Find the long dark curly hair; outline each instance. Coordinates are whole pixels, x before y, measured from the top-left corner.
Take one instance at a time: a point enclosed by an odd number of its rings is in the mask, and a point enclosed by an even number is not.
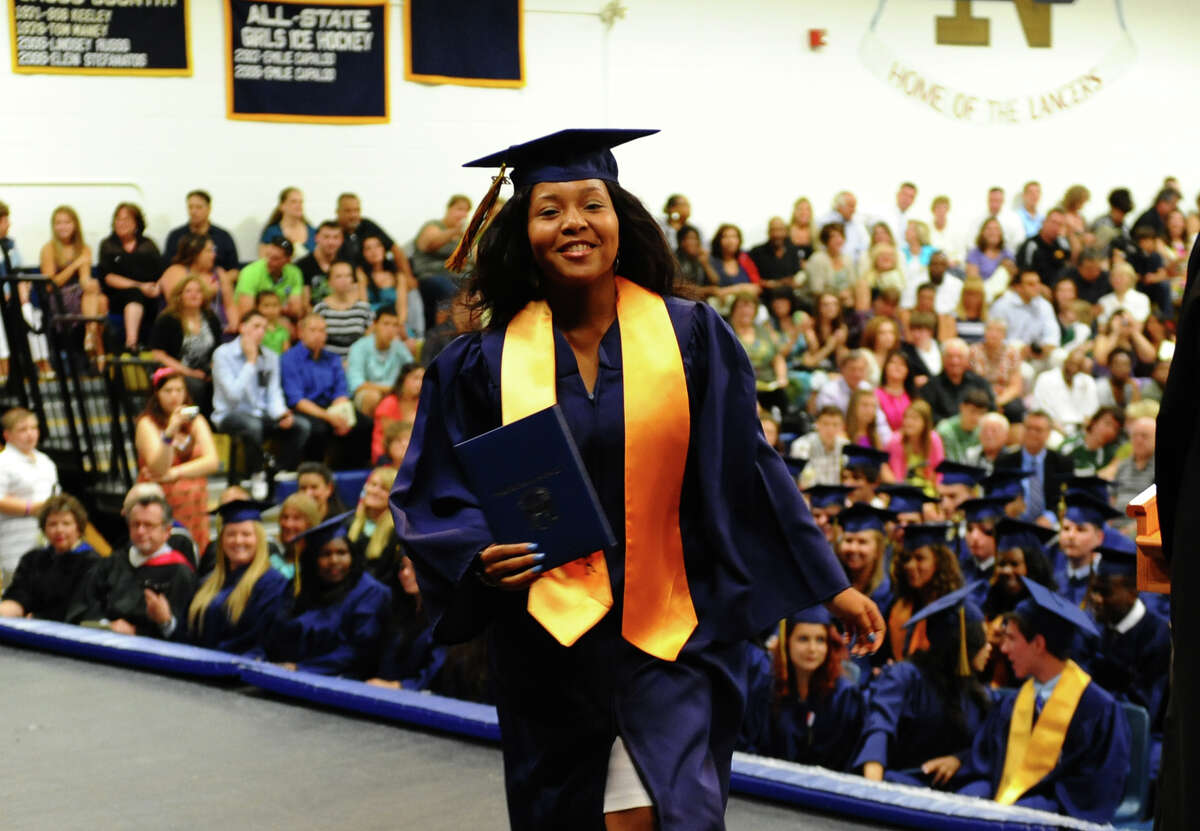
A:
[[[545,299],[543,279],[534,261],[527,230],[529,203],[532,190],[531,186],[518,189],[497,214],[483,233],[478,244],[475,267],[468,280],[467,293],[473,298],[472,307],[475,312],[490,312],[489,329],[503,329],[518,312],[532,300]],[[679,280],[678,266],[658,224],[638,199],[615,183],[605,181],[619,223],[618,270],[621,276],[663,296],[682,294],[676,287]]]
[[[890,575],[895,596],[909,601],[915,610],[921,608],[927,602],[945,595],[963,586],[964,580],[957,559],[948,546],[943,544],[936,544],[923,547],[932,550],[935,560],[935,571],[929,583],[923,590],[919,591],[909,585],[903,566],[914,552],[900,550],[894,558],[891,565]]]
[[[991,700],[987,691],[973,673],[965,677],[958,675],[960,652],[959,626],[928,626],[929,649],[916,652],[908,658],[931,684],[941,698],[952,733],[959,736],[964,746],[970,743],[963,703],[973,699],[981,712],[988,712]],[[986,634],[982,622],[966,622],[966,653],[970,661],[986,644]]]

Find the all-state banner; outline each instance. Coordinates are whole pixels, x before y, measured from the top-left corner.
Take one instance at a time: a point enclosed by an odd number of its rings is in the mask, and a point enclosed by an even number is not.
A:
[[[390,118],[388,77],[387,0],[327,0],[318,3],[301,0],[272,0],[268,1],[226,0],[227,42],[227,117],[242,120],[353,124],[386,123]]]
[[[522,0],[407,0],[406,5],[406,80],[427,83],[441,83],[496,87],[521,87],[525,86],[524,65]]]
[[[13,0],[9,4],[13,72],[18,73],[166,76],[187,76],[192,74],[187,0],[156,0],[144,3],[113,0]]]

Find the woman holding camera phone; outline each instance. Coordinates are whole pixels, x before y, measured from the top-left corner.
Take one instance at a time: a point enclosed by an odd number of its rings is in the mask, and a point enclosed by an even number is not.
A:
[[[152,377],[152,390],[145,409],[136,424],[135,442],[139,464],[139,481],[153,481],[161,485],[176,519],[185,526],[194,539],[198,551],[204,551],[209,541],[209,518],[207,512],[207,476],[216,471],[219,464],[210,426],[190,399],[182,371],[170,367],[162,367]]]

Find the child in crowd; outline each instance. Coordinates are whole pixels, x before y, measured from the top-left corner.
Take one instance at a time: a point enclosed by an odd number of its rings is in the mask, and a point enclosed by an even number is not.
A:
[[[845,435],[845,417],[841,409],[833,405],[824,406],[817,414],[815,430],[797,438],[792,443],[788,453],[792,458],[808,460],[800,479],[801,486],[807,488],[816,485],[841,485],[842,449],[849,442]]]
[[[384,454],[383,432],[389,423],[396,421],[415,422],[424,374],[424,369],[416,363],[410,363],[401,368],[391,392],[381,400],[374,413],[374,422],[371,446],[371,458],[377,459]]]
[[[378,462],[382,464],[390,464],[398,469],[402,464],[407,451],[413,428],[413,421],[393,421],[384,428],[384,440],[385,454],[379,457]]]
[[[22,556],[38,544],[39,531],[37,515],[45,503],[58,489],[57,467],[49,457],[37,449],[40,434],[37,415],[27,409],[18,407],[8,410],[0,419],[5,445],[0,454],[0,587],[6,586]]]
[[[262,346],[271,350],[278,354],[282,354],[290,346],[295,334],[292,322],[282,314],[282,303],[276,293],[271,290],[263,290],[256,295],[255,308],[267,321],[266,331],[262,341]]]
[[[946,460],[954,462],[967,463],[970,449],[980,444],[980,423],[983,417],[989,410],[989,404],[986,393],[976,387],[967,390],[960,404],[958,413],[939,422],[936,429],[942,443]]]

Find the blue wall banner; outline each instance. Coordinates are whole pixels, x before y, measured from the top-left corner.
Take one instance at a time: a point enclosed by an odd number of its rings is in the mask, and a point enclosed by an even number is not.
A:
[[[159,0],[142,4],[95,0],[13,0],[9,5],[10,36],[13,72],[23,74],[37,73],[99,75],[187,76],[192,74],[187,0]]]
[[[226,0],[227,50],[227,114],[230,119],[246,120],[348,124],[387,123],[390,118],[387,39],[388,11],[386,0],[273,0],[265,1]]]
[[[516,88],[525,86],[522,0],[409,0],[405,3],[406,19],[406,80],[427,83]]]

